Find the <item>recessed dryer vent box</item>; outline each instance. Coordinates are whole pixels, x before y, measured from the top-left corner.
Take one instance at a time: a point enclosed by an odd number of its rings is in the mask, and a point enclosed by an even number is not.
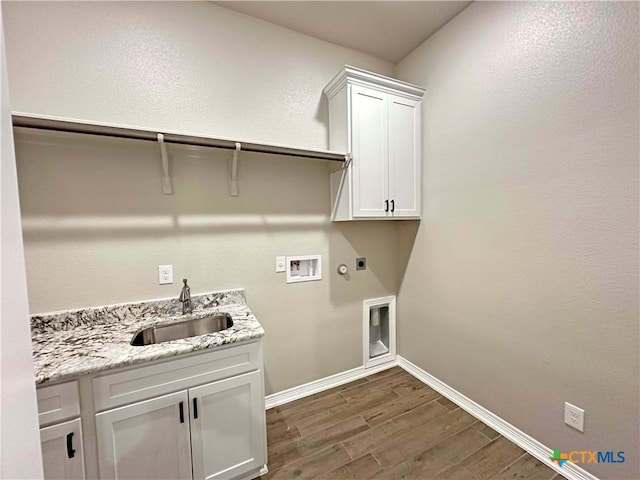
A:
[[[365,300],[363,303],[363,342],[364,364],[365,368],[370,368],[396,360],[396,345],[395,334],[396,314],[395,305],[396,301],[395,296],[389,296],[375,299]]]
[[[291,283],[307,281],[321,280],[321,255],[307,255],[303,256],[292,256],[286,258],[287,283]]]

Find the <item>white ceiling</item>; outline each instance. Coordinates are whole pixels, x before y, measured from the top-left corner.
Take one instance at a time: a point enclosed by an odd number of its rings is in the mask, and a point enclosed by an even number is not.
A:
[[[471,1],[397,1],[217,1],[213,3],[302,33],[382,58],[393,63],[400,61],[414,49],[468,5]]]

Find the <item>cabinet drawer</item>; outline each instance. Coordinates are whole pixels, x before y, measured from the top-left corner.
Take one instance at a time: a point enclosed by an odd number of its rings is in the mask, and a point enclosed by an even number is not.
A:
[[[258,369],[260,357],[259,343],[255,342],[203,353],[184,358],[172,357],[170,360],[152,365],[133,368],[115,373],[98,377],[93,380],[93,386],[96,410],[99,411],[188,388],[212,381]]]
[[[77,381],[73,381],[61,384],[41,387],[37,389],[38,416],[40,426],[57,422],[80,415],[80,407]]]

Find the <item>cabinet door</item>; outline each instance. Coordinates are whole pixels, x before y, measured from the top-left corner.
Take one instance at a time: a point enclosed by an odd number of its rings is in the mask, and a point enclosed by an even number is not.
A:
[[[391,214],[395,217],[420,217],[421,164],[420,140],[420,102],[395,96],[389,94],[389,198],[392,203]]]
[[[54,479],[84,479],[85,477],[82,442],[81,420],[79,418],[74,420],[40,429],[40,436],[43,460],[44,476],[45,480]]]
[[[265,464],[265,445],[266,441],[264,399],[261,383],[261,370],[194,388],[189,390],[191,413],[192,454],[194,479],[208,479],[231,478],[245,474]]]
[[[186,390],[172,394],[163,396],[107,411],[96,415],[96,422],[100,479],[191,479],[188,398]]]
[[[352,132],[352,143],[351,147],[353,158],[351,169],[353,193],[353,217],[387,217],[386,204],[388,197],[388,127],[387,94],[359,86],[351,86]]]

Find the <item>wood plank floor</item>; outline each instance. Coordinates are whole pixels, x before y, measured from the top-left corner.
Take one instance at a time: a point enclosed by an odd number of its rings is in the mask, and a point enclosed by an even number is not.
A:
[[[423,479],[494,479],[561,480],[561,476],[421,382],[398,367],[359,380],[267,411],[268,461],[269,472],[262,480],[299,479]]]

